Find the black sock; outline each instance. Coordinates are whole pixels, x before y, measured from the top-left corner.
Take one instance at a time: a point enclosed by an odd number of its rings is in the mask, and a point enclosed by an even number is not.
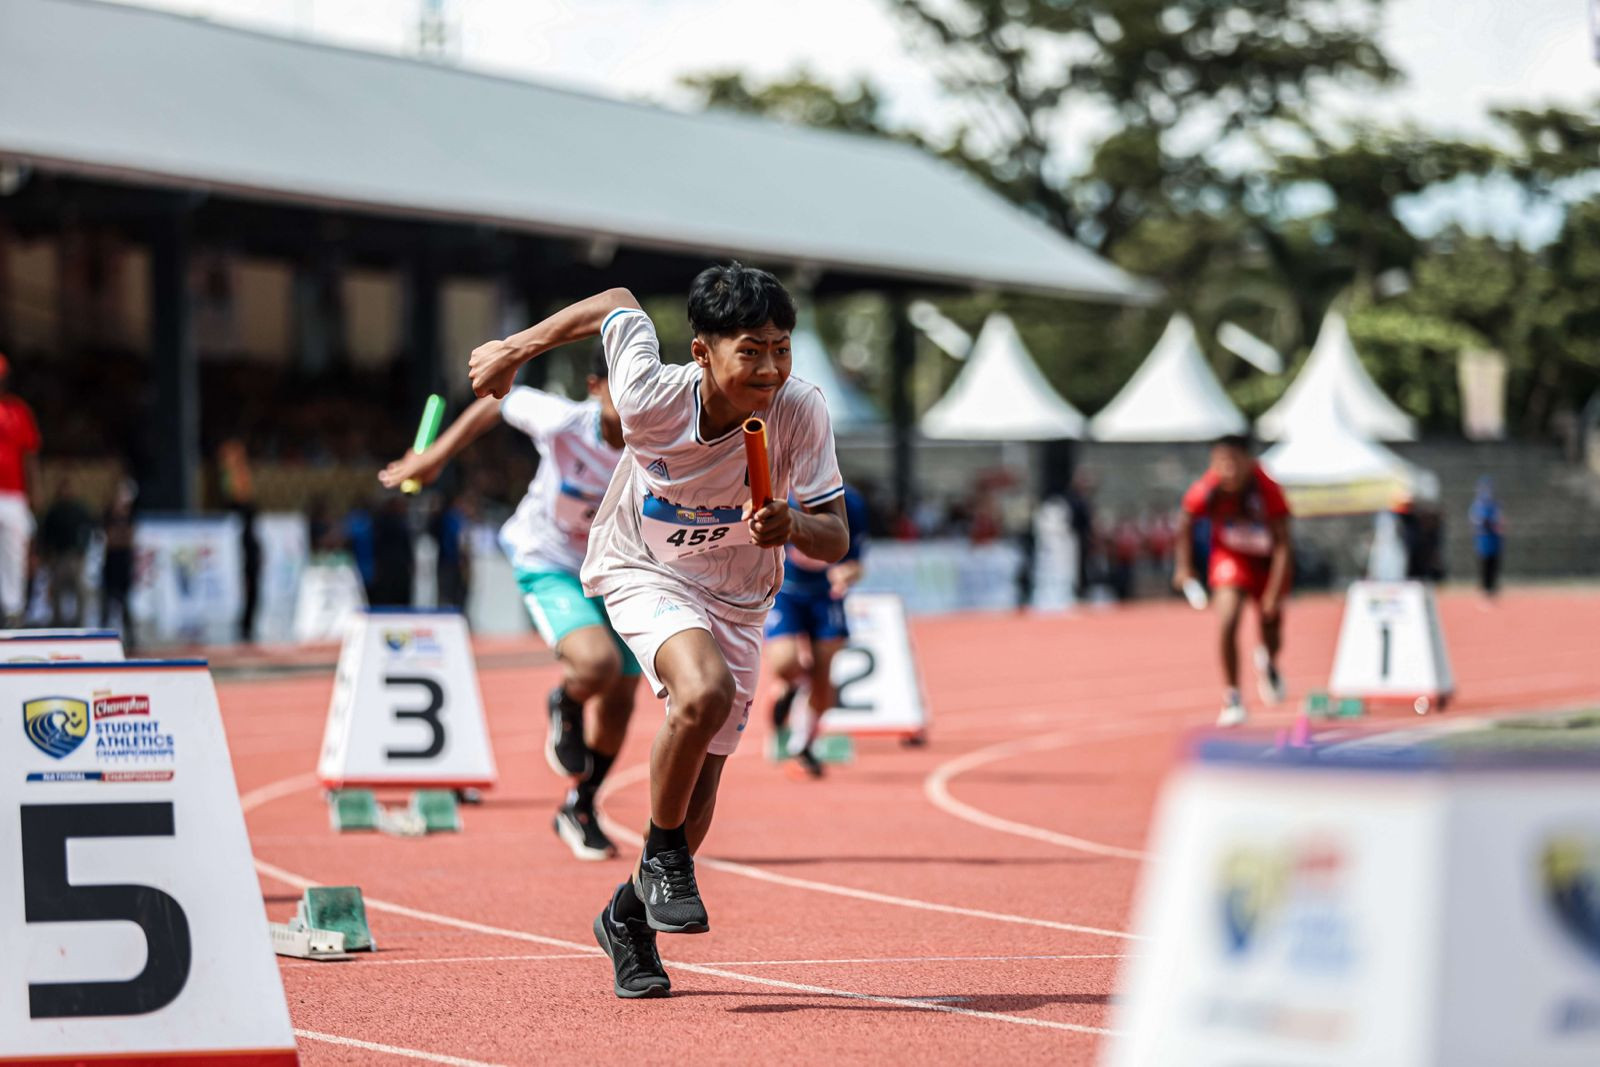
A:
[[[614,894],[611,906],[612,917],[619,922],[631,919],[646,920],[647,916],[643,903],[636,894],[631,879],[620,884]]]
[[[798,694],[798,686],[789,685],[776,701],[773,706],[772,718],[774,727],[780,729],[786,726],[790,717],[792,705]]]
[[[592,808],[598,790],[615,761],[615,755],[607,755],[590,749],[591,763],[589,775],[578,782],[574,791],[574,799],[579,806]]]
[[[671,850],[687,850],[688,846],[684,824],[671,829],[659,827],[652,820],[649,825],[644,851],[647,857]]]

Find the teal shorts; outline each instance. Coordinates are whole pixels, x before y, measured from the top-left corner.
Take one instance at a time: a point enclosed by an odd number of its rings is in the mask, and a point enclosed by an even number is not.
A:
[[[517,569],[516,578],[529,614],[540,635],[553,650],[565,636],[575,630],[591,626],[603,626],[612,638],[621,656],[623,676],[637,676],[642,673],[638,661],[611,625],[601,598],[585,596],[577,576],[561,571],[528,571]]]

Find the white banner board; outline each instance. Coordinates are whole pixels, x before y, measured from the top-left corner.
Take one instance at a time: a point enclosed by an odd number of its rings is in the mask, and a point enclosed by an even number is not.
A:
[[[1299,767],[1198,766],[1185,770],[1164,793],[1153,842],[1160,860],[1145,867],[1136,912],[1136,932],[1146,940],[1124,970],[1113,1027],[1123,1035],[1108,1043],[1102,1062],[1111,1067],[1234,1067],[1245,1063],[1292,1067],[1589,1067],[1600,1062],[1600,863],[1600,769],[1447,772],[1437,768],[1343,769],[1309,764]]]
[[[0,1060],[38,1058],[198,1062],[253,1052],[252,1064],[296,1064],[295,1045],[212,681],[202,661],[116,664],[0,664],[0,946]]]
[[[359,613],[349,621],[341,649],[317,774],[327,788],[359,786],[490,788],[497,779],[466,622],[460,614],[449,612],[388,610]]]
[[[141,518],[135,525],[135,567],[128,605],[140,638],[157,642],[220,643],[235,641],[243,603],[242,556],[240,542],[240,520],[234,515],[193,516],[172,515]]]
[[[0,662],[45,662],[62,661],[105,662],[122,661],[125,657],[119,634],[113,630],[83,629],[36,629],[32,630],[0,630]]]

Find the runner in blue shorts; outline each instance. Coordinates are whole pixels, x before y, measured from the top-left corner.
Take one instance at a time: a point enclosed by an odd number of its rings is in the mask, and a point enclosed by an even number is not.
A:
[[[578,575],[586,553],[591,523],[622,455],[622,423],[610,396],[607,367],[603,355],[596,359],[588,378],[589,400],[580,403],[530,387],[514,387],[501,401],[489,396],[475,401],[428,449],[393,462],[379,476],[385,486],[396,487],[408,478],[429,484],[450,459],[502,419],[531,438],[540,455],[539,467],[515,513],[500,530],[500,544],[513,564],[525,605],[540,636],[555,650],[564,668],[563,680],[548,696],[550,728],[545,752],[553,770],[572,779],[572,786],[554,819],[556,832],[579,859],[599,860],[617,853],[595,818],[594,798],[620,750],[633,709],[640,665],[612,627],[600,597],[585,597]]]
[[[774,729],[788,725],[792,706],[802,690],[808,690],[810,714],[802,727],[791,734],[789,753],[809,777],[820,777],[823,769],[812,750],[822,714],[833,706],[835,695],[830,673],[832,660],[849,638],[843,596],[862,577],[862,553],[867,540],[867,507],[857,490],[846,485],[844,495],[850,539],[849,550],[837,564],[824,564],[805,556],[792,545],[787,546],[783,584],[768,616],[765,629],[767,657],[786,688],[771,708]]]

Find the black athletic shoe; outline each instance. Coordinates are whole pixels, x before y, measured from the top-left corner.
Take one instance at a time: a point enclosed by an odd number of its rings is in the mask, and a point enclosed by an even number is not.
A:
[[[805,775],[811,778],[822,778],[825,768],[808,747],[794,756],[795,761],[803,771]]]
[[[554,826],[556,832],[572,851],[575,857],[581,860],[595,861],[608,859],[617,855],[617,850],[600,826],[593,810],[575,803],[569,803],[562,806],[555,815]]]
[[[567,697],[561,686],[551,689],[548,699],[549,719],[546,753],[551,768],[559,775],[582,777],[589,773],[590,757],[582,736],[582,705]]]
[[[656,948],[656,934],[646,922],[636,919],[617,921],[613,915],[610,901],[594,921],[593,931],[598,944],[614,964],[614,991],[617,997],[630,999],[668,996],[671,983]]]
[[[772,723],[775,728],[782,728],[786,726],[790,717],[792,706],[799,693],[799,688],[791,686],[775,701],[772,710]]]
[[[634,891],[644,904],[650,927],[658,931],[676,933],[703,933],[709,930],[708,916],[697,889],[692,856],[687,849],[671,849],[643,859],[633,878]]]

